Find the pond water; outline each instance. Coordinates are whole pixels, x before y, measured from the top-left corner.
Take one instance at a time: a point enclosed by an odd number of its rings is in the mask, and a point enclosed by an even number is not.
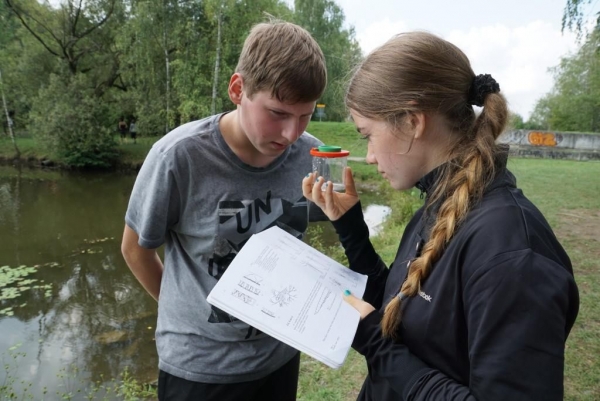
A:
[[[7,388],[17,391],[20,399],[59,399],[70,392],[73,400],[85,399],[94,383],[106,383],[113,378],[119,378],[125,368],[138,381],[148,383],[155,381],[157,374],[157,356],[153,337],[156,317],[156,303],[141,287],[130,272],[120,253],[120,241],[124,223],[124,214],[136,175],[120,173],[87,174],[0,166],[0,290],[0,361],[5,368],[0,371],[0,399]],[[375,234],[378,224],[389,214],[389,208],[373,204],[378,194],[362,189],[361,198]],[[330,223],[318,223],[323,229],[324,241],[334,243],[336,238]],[[30,270],[17,266],[29,266]]]

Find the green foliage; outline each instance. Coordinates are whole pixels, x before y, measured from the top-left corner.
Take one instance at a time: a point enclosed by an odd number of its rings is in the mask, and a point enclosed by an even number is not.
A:
[[[328,76],[328,84],[325,92],[319,102],[326,104],[325,112],[327,117],[327,121],[345,121],[348,114],[344,104],[344,96],[346,84],[351,70],[360,60],[362,56],[360,48],[355,38],[354,28],[345,29],[343,26],[345,19],[343,11],[333,0],[296,0],[294,10],[294,21],[308,30],[317,41],[322,49],[326,59]]]
[[[322,226],[313,224],[314,225],[310,225],[306,233],[308,240],[308,244],[312,247],[325,254],[331,258],[342,264],[347,264],[347,260],[343,249],[339,243],[336,245],[327,245],[325,240]]]
[[[37,90],[48,81],[48,72],[52,70],[54,63],[53,57],[43,49],[41,45],[21,25],[17,17],[11,11],[3,0],[0,4],[0,24],[1,28],[0,41],[0,69],[2,73],[3,89],[8,109],[14,112],[14,124],[15,135],[22,136],[27,122],[27,114],[30,108],[30,100],[37,95]],[[4,126],[5,120],[3,111],[0,120]]]
[[[598,50],[600,43],[600,30],[589,35],[586,41],[575,55],[562,59],[560,64],[553,68],[555,80],[553,90],[537,103],[530,119],[531,123],[542,128],[560,131],[600,132],[600,54]]]
[[[534,115],[526,122],[524,121],[522,116],[516,113],[511,113],[508,125],[508,129],[523,130],[540,130],[547,129],[543,125],[536,120]]]
[[[102,98],[96,98],[83,75],[77,75],[69,79],[53,75],[47,87],[42,89],[32,105],[30,129],[36,139],[45,145],[50,151],[58,156],[66,165],[76,167],[107,167],[113,164],[118,155],[113,134],[115,129],[112,125],[106,105]]]
[[[0,2],[0,22],[3,28],[0,40],[0,58],[9,109],[14,110],[17,136],[28,136],[27,126],[40,138],[53,138],[41,117],[53,110],[51,125],[55,127],[73,126],[73,120],[65,110],[74,109],[73,86],[81,88],[90,101],[76,106],[86,122],[81,127],[94,126],[94,130],[105,125],[91,122],[100,118],[111,130],[121,116],[136,118],[139,137],[163,135],[180,124],[209,115],[213,101],[217,112],[231,110],[233,106],[228,97],[227,89],[229,78],[234,71],[245,38],[252,26],[273,16],[278,19],[296,22],[306,27],[321,45],[327,60],[329,85],[320,102],[326,104],[327,121],[343,121],[346,117],[343,99],[345,80],[350,69],[362,57],[352,28],[344,28],[344,14],[332,0],[298,0],[293,10],[284,0],[254,0],[251,7],[246,0],[170,0],[160,1],[120,0],[93,0],[82,2],[41,2],[34,0],[7,0]],[[63,143],[73,145],[66,149],[54,139],[43,141],[62,154],[69,165],[108,165],[111,157],[109,142],[98,145],[99,155],[88,154],[84,149],[91,148],[89,133],[93,130],[88,127],[81,138],[70,137]],[[52,88],[58,104],[54,108],[47,88]],[[217,40],[218,20],[222,18],[221,41]],[[52,75],[60,76],[65,83],[49,82]],[[213,84],[216,80],[216,90],[213,97]],[[101,129],[98,137],[105,138]]]
[[[579,39],[584,33],[584,24],[586,23],[585,19],[589,14],[583,14],[587,11],[586,8],[591,2],[591,0],[567,0],[563,14],[562,21],[562,30],[567,29],[576,33]],[[596,14],[596,27],[598,26],[599,14]]]

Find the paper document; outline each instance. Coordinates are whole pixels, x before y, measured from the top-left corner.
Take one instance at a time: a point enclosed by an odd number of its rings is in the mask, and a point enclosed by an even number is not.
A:
[[[342,299],[343,290],[348,289],[357,297],[362,298],[368,277],[352,271],[279,228],[275,226],[251,237],[234,259],[207,298],[208,302],[252,326],[334,368],[339,368],[344,362],[355,334],[360,317],[359,313]]]

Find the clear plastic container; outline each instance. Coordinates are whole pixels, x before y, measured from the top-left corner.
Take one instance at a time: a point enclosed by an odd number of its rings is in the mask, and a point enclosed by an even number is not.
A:
[[[317,148],[312,148],[310,153],[313,157],[313,172],[317,172],[317,178],[320,176],[324,177],[325,182],[330,181],[332,182],[334,191],[341,192],[345,192],[344,172],[350,152],[346,150],[342,150],[340,146],[330,146],[324,145]],[[322,190],[326,189],[325,183],[324,185],[323,183]]]

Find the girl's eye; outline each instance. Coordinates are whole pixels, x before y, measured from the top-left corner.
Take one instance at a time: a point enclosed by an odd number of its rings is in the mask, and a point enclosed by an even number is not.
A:
[[[363,134],[365,135],[361,135],[360,139],[369,141],[371,135],[369,134]]]

